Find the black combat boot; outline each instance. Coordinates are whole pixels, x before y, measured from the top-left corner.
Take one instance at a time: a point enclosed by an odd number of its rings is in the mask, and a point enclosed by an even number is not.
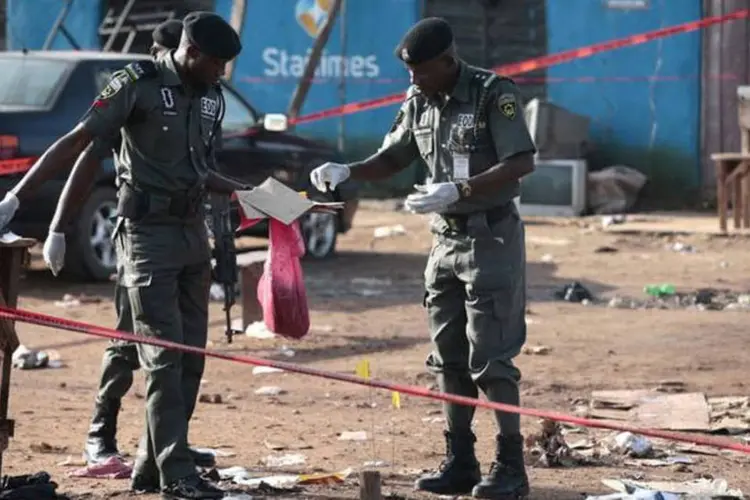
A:
[[[162,500],[168,500],[221,499],[226,493],[198,475],[194,475],[179,480],[169,485],[162,490]]]
[[[473,497],[486,499],[509,500],[525,499],[529,493],[529,483],[525,470],[523,450],[523,437],[519,434],[508,436],[497,436],[496,461],[492,463],[489,474],[478,484],[472,490]]]
[[[84,458],[90,466],[104,461],[113,456],[119,456],[116,440],[117,417],[120,409],[120,400],[101,400],[97,399],[93,416],[84,449]]]
[[[210,453],[203,452],[193,448],[189,448],[189,452],[195,462],[196,466],[203,468],[210,468],[216,466],[216,460],[214,455]]]
[[[415,486],[417,490],[425,491],[441,495],[456,495],[470,493],[472,489],[481,479],[480,467],[475,455],[474,446],[476,439],[473,433],[458,434],[445,431],[446,443],[446,457],[440,465],[436,473],[423,476],[417,480]]]

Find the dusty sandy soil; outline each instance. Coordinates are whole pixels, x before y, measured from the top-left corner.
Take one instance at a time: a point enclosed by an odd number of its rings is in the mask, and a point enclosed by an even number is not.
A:
[[[619,309],[606,306],[609,299],[620,294],[644,298],[644,284],[667,282],[684,291],[707,287],[750,290],[750,239],[699,236],[673,237],[611,234],[600,230],[597,219],[553,223],[528,223],[527,234],[530,308],[529,344],[549,347],[547,355],[523,354],[517,360],[523,372],[523,405],[569,413],[589,399],[593,389],[652,389],[664,380],[682,380],[687,391],[701,391],[710,396],[742,396],[748,394],[748,312],[684,309]],[[242,466],[259,476],[293,472],[334,472],[380,461],[384,493],[397,498],[428,498],[411,490],[418,472],[438,464],[443,448],[438,402],[403,396],[401,409],[391,408],[391,393],[291,374],[253,375],[252,367],[213,359],[208,361],[202,392],[222,395],[222,404],[199,403],[191,428],[191,442],[196,446],[220,448],[235,455],[218,461],[221,467]],[[374,377],[428,387],[432,382],[422,364],[430,348],[421,301],[421,275],[430,241],[423,218],[394,212],[383,202],[362,207],[353,230],[339,241],[340,255],[329,262],[305,263],[313,327],[308,337],[298,342],[240,337],[230,347],[223,343],[221,304],[211,305],[211,348],[294,362],[335,371],[352,372],[358,361],[368,359]],[[128,498],[128,480],[86,480],[67,477],[71,466],[60,465],[69,455],[78,460],[90,416],[105,340],[20,323],[18,330],[24,346],[58,351],[66,367],[13,372],[10,414],[16,421],[16,435],[4,457],[4,474],[17,474],[47,470],[60,485],[59,491],[82,498]],[[567,468],[531,468],[532,498],[564,500],[610,491],[600,483],[602,478],[636,477],[685,481],[704,475],[726,479],[731,487],[750,490],[747,458],[734,454],[718,456],[691,455],[694,465],[660,468],[616,462],[613,466],[583,466]],[[23,281],[20,307],[107,326],[114,324],[110,285],[79,285],[54,281],[46,271],[31,270]],[[119,434],[122,450],[134,453],[143,420],[143,380],[141,374],[124,402]],[[279,495],[285,498],[358,498],[357,475],[336,486],[302,486],[298,492]],[[553,293],[572,280],[578,280],[605,303],[585,305],[555,300]],[[489,411],[479,410],[476,418],[480,457],[486,470],[490,462],[493,421]],[[305,456],[305,465],[276,469],[263,466],[265,456],[299,452]],[[68,293],[99,297],[102,301],[64,309],[54,303]],[[402,224],[407,233],[371,242],[375,227]],[[367,441],[342,441],[337,438],[342,431],[367,431]],[[276,397],[254,395],[260,386],[279,386],[287,392]],[[535,419],[523,418],[526,434],[539,427]],[[675,251],[674,242],[693,246],[694,252]],[[42,442],[60,450],[36,451]],[[287,446],[287,450],[271,451],[270,444]],[[596,252],[607,245],[616,252]]]

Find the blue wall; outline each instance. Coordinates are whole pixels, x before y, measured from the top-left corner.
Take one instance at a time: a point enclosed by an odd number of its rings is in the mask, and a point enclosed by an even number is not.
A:
[[[41,49],[55,21],[63,8],[64,2],[60,0],[7,0],[7,44],[9,50],[20,50],[25,48],[31,50]],[[82,49],[99,49],[100,45],[98,35],[100,0],[73,0],[69,13],[64,24],[67,29]],[[63,50],[73,48],[62,34],[58,33],[52,45],[53,49]]]
[[[592,118],[592,139],[602,150],[598,154],[603,162],[623,161],[643,170],[656,182],[669,181],[675,188],[675,181],[683,187],[696,187],[699,181],[701,35],[700,31],[668,37],[638,46],[619,49],[549,68],[548,98],[555,103]],[[648,8],[640,10],[620,10],[607,7],[604,0],[547,0],[548,48],[551,53],[699,19],[702,15],[701,0],[647,0]],[[597,77],[595,82],[578,82],[565,80],[589,76]],[[650,82],[645,78],[660,74],[664,79]],[[612,81],[622,77],[631,77],[637,81]],[[655,132],[653,147],[651,143],[651,132]]]
[[[345,78],[345,101],[340,98],[341,73],[337,60],[342,51],[341,34],[342,20],[340,16],[328,41],[317,79],[310,89],[301,115],[361,100],[405,91],[408,86],[408,76],[402,65],[393,55],[393,50],[402,36],[419,17],[419,4],[418,0],[348,0],[345,13],[347,41],[343,53],[350,69]],[[241,34],[243,50],[238,59],[233,75],[233,83],[253,102],[266,112],[285,112],[304,66],[303,58],[313,44],[315,32],[314,12],[331,4],[330,0],[264,0],[247,2],[246,24]],[[343,117],[348,149],[367,149],[379,144],[393,121],[397,109],[396,105]],[[299,133],[336,140],[341,118],[330,118],[298,127]],[[232,0],[216,0],[216,11],[226,19],[230,18]],[[309,31],[302,27],[306,21],[311,22]]]

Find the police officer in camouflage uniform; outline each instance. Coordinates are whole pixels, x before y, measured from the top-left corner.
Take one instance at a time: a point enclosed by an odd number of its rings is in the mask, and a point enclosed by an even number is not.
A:
[[[104,140],[121,130],[123,138],[118,161],[118,218],[114,236],[122,272],[121,285],[127,289],[136,334],[163,339],[203,348],[207,340],[208,293],[210,282],[210,252],[203,212],[205,189],[226,194],[249,187],[216,173],[213,142],[221,125],[223,102],[218,84],[226,65],[242,50],[238,35],[220,16],[208,12],[186,16],[179,48],[162,55],[156,62],[135,62],[115,74],[79,125],[59,140],[42,157],[34,168],[45,170],[47,163],[70,162],[94,139]],[[223,492],[197,475],[195,461],[187,446],[188,423],[194,410],[204,365],[204,357],[142,344],[137,345],[140,364],[146,372],[146,426],[133,474],[133,489],[148,491],[160,486],[164,498],[222,498]],[[68,202],[81,197],[73,183]]]
[[[415,213],[432,214],[431,228],[434,238],[425,271],[425,303],[433,346],[426,365],[436,374],[441,391],[476,398],[480,388],[490,401],[518,406],[520,373],[513,363],[526,339],[525,310],[525,254],[524,227],[512,199],[519,194],[519,179],[533,171],[535,148],[522,115],[520,93],[512,81],[461,61],[456,55],[451,28],[443,19],[428,17],[411,28],[397,48],[396,54],[406,65],[413,83],[380,150],[368,159],[349,165],[327,163],[311,172],[311,180],[319,190],[332,189],[349,177],[373,181],[391,176],[421,157],[429,168],[429,181],[406,198],[405,207]],[[472,431],[474,407],[445,403],[447,456],[437,473],[419,478],[416,489],[447,495],[471,493],[478,498],[519,499],[528,495],[529,489],[523,458],[523,445],[519,414],[496,412],[498,428],[496,458],[483,480],[474,449],[475,437]]]

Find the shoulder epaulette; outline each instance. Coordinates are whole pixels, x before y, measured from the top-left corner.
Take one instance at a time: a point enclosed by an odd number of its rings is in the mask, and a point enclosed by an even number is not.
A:
[[[130,63],[124,67],[124,72],[126,73],[130,80],[134,82],[140,79],[149,78],[154,78],[159,74],[159,70],[157,66],[153,61],[145,60]]]

